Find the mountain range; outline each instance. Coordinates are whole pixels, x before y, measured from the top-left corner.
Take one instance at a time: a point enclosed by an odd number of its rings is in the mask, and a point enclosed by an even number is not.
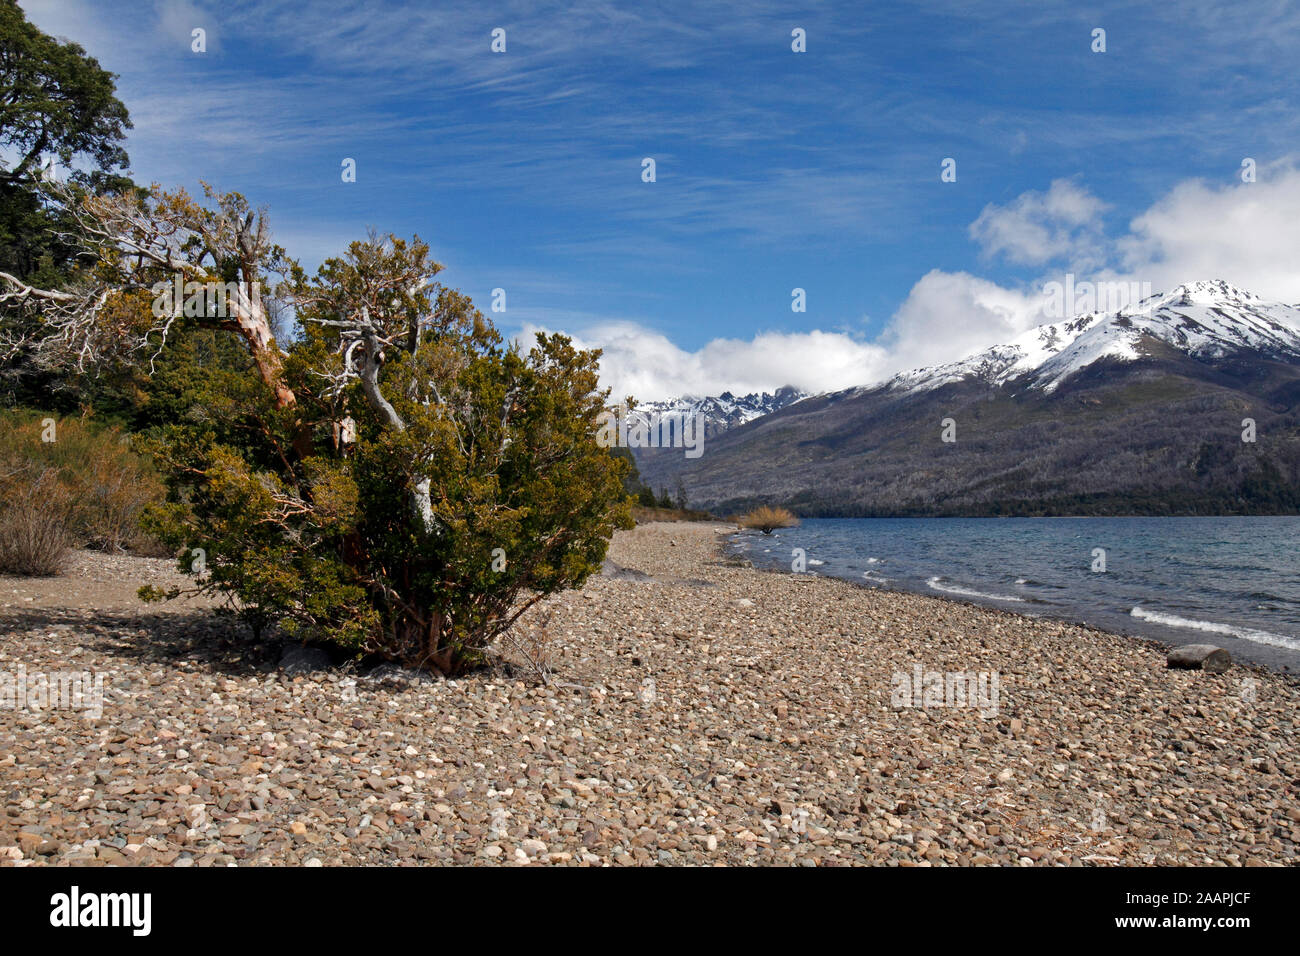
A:
[[[682,416],[691,418],[701,415],[706,440],[726,430],[772,413],[807,397],[809,393],[785,385],[772,393],[752,393],[739,398],[728,391],[718,396],[701,398],[689,396],[669,400],[637,403],[636,410],[648,416]]]
[[[787,505],[804,516],[926,515],[1295,513],[1300,511],[1300,307],[1267,301],[1220,280],[1189,283],[1112,312],[1095,312],[1041,326],[960,361],[901,373],[884,382],[806,397],[791,388],[777,391],[783,401],[749,402],[745,411],[716,415],[701,457],[689,461],[677,449],[634,449],[643,481],[654,487],[683,487],[691,505],[726,514],[762,503]],[[737,399],[692,399],[700,408],[731,408]]]

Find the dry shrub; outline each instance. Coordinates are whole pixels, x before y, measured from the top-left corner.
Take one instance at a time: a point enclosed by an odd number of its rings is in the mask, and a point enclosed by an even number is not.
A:
[[[76,538],[70,528],[70,501],[53,468],[38,469],[28,467],[20,470],[0,472],[0,539],[0,573],[31,576],[51,576],[62,573]]]
[[[761,506],[740,517],[738,522],[742,528],[760,530],[765,534],[770,534],[774,529],[796,527],[799,522],[795,515],[790,511],[782,507]]]
[[[49,428],[47,419],[25,419],[7,415],[0,425],[0,506],[16,512],[7,519],[23,525],[34,535],[36,526],[46,527],[49,535],[55,523],[61,523],[71,546],[84,546],[112,552],[127,549],[155,552],[159,546],[141,531],[140,519],[147,504],[163,500],[164,490],[149,461],[131,450],[128,439],[116,428],[98,427],[79,419],[62,419]],[[31,496],[32,489],[38,486],[52,499],[47,507]]]
[[[531,670],[547,683],[552,666],[552,637],[549,626],[554,613],[554,609],[547,609],[526,623],[517,623],[501,635],[505,658]]]
[[[131,452],[113,429],[99,442],[88,446],[81,466],[65,478],[76,499],[76,530],[86,546],[110,552],[123,551],[131,541],[141,538],[139,520],[145,507],[163,497],[161,484],[143,460]]]

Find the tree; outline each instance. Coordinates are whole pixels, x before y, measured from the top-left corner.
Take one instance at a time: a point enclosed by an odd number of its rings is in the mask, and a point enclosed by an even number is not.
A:
[[[625,493],[637,497],[645,487],[640,478],[638,466],[630,449],[620,446],[615,446],[607,449],[608,453],[612,456],[623,460],[626,466],[623,486]]]
[[[27,20],[15,0],[0,0],[0,144],[17,156],[10,167],[0,173],[0,183],[7,185],[30,185],[39,174],[44,156],[56,157],[67,167],[79,154],[90,159],[99,170],[108,171],[127,167],[127,156],[120,144],[131,125],[126,107],[115,97],[115,76],[105,70],[80,46],[47,36]]]
[[[120,144],[131,125],[125,106],[115,97],[115,79],[79,46],[48,37],[27,21],[14,0],[0,0],[0,154],[0,271],[43,289],[62,289],[77,270],[83,250],[66,236],[74,230],[58,202],[51,202],[42,187],[52,172],[49,164],[60,162],[69,181],[92,193],[125,192],[134,187],[124,175],[128,157]],[[46,408],[70,406],[50,397],[65,384],[48,370],[34,366],[24,354],[10,355],[0,366],[9,401],[39,401]],[[0,304],[6,315],[0,318],[10,325],[23,320],[23,311],[11,300]],[[78,382],[85,402],[86,382]]]
[[[624,464],[595,442],[607,393],[597,389],[597,353],[576,350],[565,336],[543,334],[526,354],[502,339],[466,296],[432,282],[440,270],[423,242],[370,236],[308,278],[296,269],[291,284],[301,335],[283,362],[282,384],[296,396],[292,422],[264,388],[265,439],[241,448],[206,441],[201,429],[175,426],[159,450],[172,476],[175,501],[154,527],[173,546],[203,547],[212,587],[235,595],[246,608],[296,635],[327,638],[352,649],[451,674],[481,661],[487,646],[538,600],[559,589],[577,586],[599,567],[614,528],[631,524],[622,485]],[[331,439],[331,422],[353,420],[356,440],[344,449]],[[306,431],[311,451],[298,459],[290,446]]]
[[[48,186],[49,195],[74,228],[84,265],[63,289],[42,288],[0,271],[0,305],[19,312],[21,320],[8,313],[0,339],[0,355],[23,355],[37,368],[72,367],[79,371],[139,359],[147,348],[156,356],[165,345],[170,331],[182,318],[234,332],[242,339],[262,382],[273,391],[277,408],[290,409],[297,400],[282,378],[283,355],[275,344],[271,320],[260,293],[273,275],[284,275],[291,266],[282,248],[270,242],[267,218],[238,193],[217,194],[205,185],[206,206],[195,201],[183,190],[167,193],[158,187],[96,196],[72,184]],[[164,296],[180,282],[182,296]]]
[[[614,528],[631,524],[622,484],[625,465],[595,440],[608,393],[598,389],[598,352],[576,350],[564,335],[540,335],[530,351],[507,345],[466,296],[433,281],[441,270],[422,241],[370,236],[308,276],[270,241],[266,218],[239,195],[208,192],[206,204],[155,188],[144,195],[96,196],[66,192],[61,198],[98,262],[67,290],[38,289],[6,274],[4,297],[35,310],[40,321],[13,334],[11,342],[48,363],[91,367],[134,361],[165,370],[171,341],[194,344],[197,331],[220,332],[243,347],[245,368],[222,369],[222,389],[192,393],[192,406],[163,429],[153,448],[169,479],[169,504],[154,514],[150,529],[184,556],[202,555],[197,590],[225,593],[258,630],[275,622],[291,635],[331,640],[351,649],[449,673],[480,662],[489,644],[544,595],[579,584],[600,565]],[[284,277],[277,292],[292,301],[299,324],[288,351],[277,345],[259,288],[273,273]]]

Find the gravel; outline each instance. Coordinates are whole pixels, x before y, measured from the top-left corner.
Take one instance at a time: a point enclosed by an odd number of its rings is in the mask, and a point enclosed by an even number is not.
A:
[[[1225,674],[1166,669],[1163,649],[1148,642],[931,597],[866,589],[814,575],[763,574],[722,557],[723,524],[652,524],[617,535],[609,554],[618,571],[546,602],[552,616],[528,615],[520,637],[545,637],[552,669],[548,686],[509,664],[456,680],[370,679],[348,667],[291,674],[279,670],[280,646],[252,644],[244,629],[203,602],[146,609],[132,597],[137,585],[176,583],[169,561],[81,553],[64,579],[0,579],[0,674],[88,671],[104,675],[104,713],[0,709],[0,865],[638,865],[642,864],[935,865],[1292,864],[1300,847],[1299,684],[1289,676],[1235,666]],[[918,706],[897,688],[919,673],[996,675],[996,706]]]

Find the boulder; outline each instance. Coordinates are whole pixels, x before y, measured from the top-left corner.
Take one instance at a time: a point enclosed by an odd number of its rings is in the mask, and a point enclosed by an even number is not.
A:
[[[1210,644],[1190,644],[1173,648],[1168,652],[1167,663],[1168,668],[1199,669],[1212,673],[1223,673],[1231,667],[1230,655],[1226,650]]]

